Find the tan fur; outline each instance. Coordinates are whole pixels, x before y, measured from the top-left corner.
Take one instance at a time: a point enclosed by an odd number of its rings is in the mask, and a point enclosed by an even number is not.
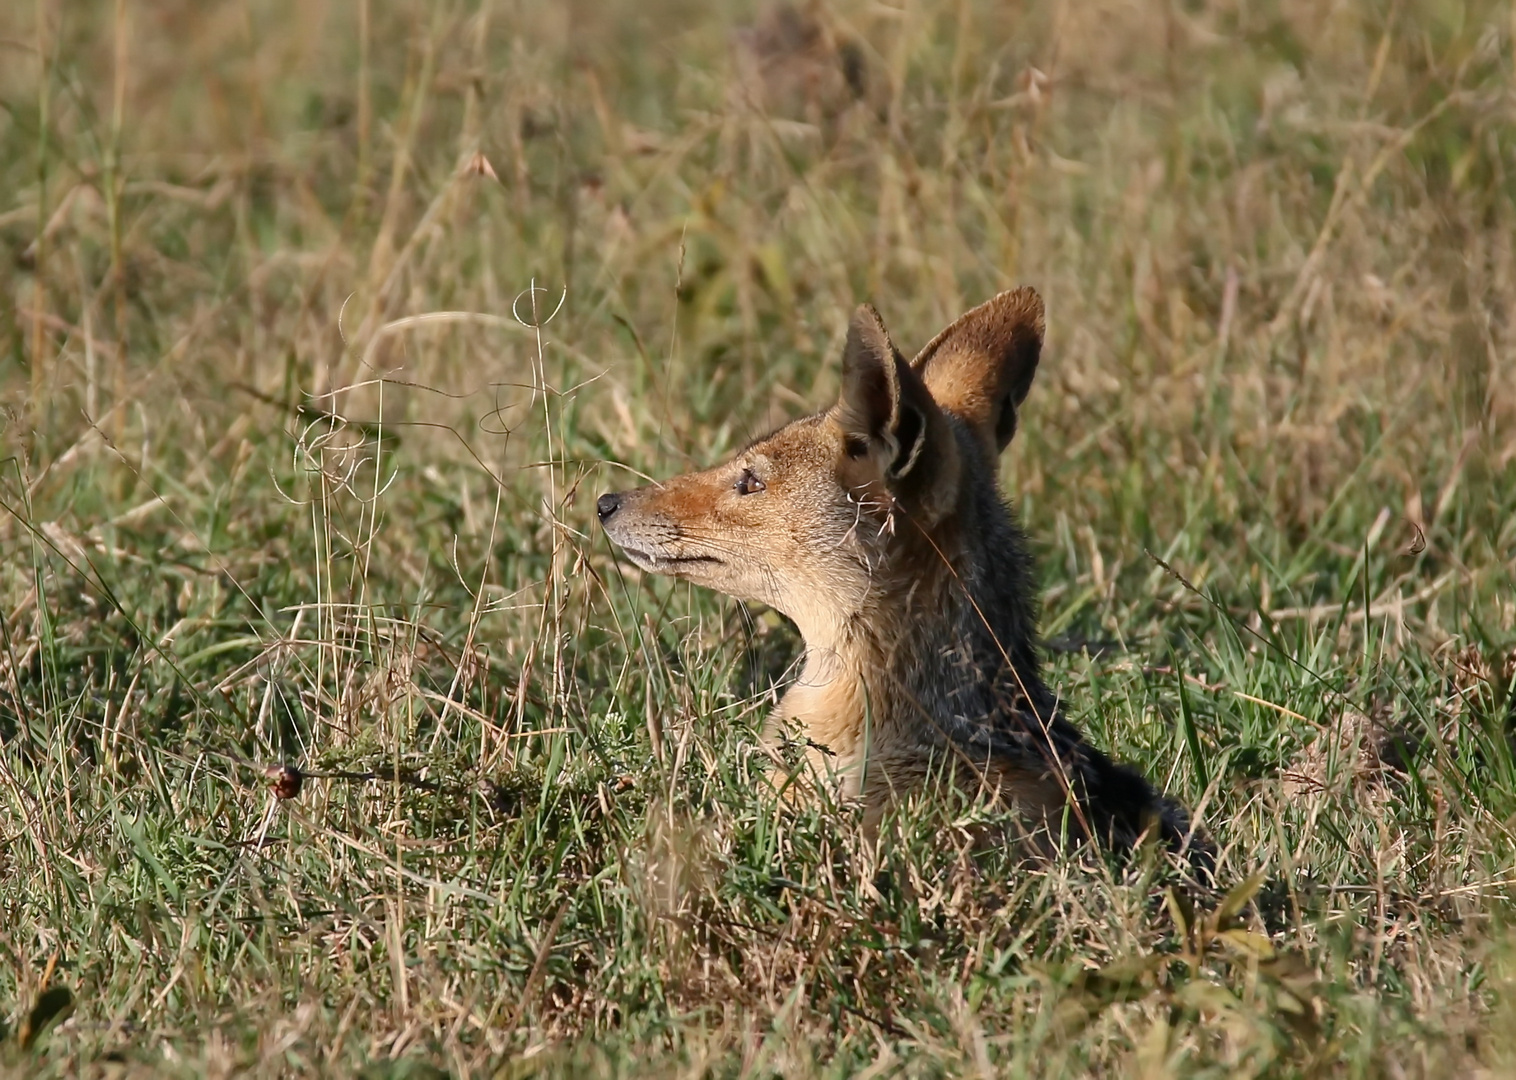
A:
[[[991,456],[1004,449],[1013,434],[1017,412],[1028,391],[1039,360],[1044,331],[1043,304],[1033,289],[1024,288],[1002,294],[965,314],[936,336],[913,362],[938,404],[965,420],[980,437]],[[1013,360],[986,373],[984,358],[1007,352],[1013,354]]]
[[[769,739],[792,735],[806,743],[815,774],[835,778],[843,795],[862,798],[872,820],[894,798],[945,772],[1045,822],[1071,807],[1081,831],[1128,842],[1155,821],[1173,833],[1182,819],[1141,778],[1088,746],[1059,712],[1038,671],[1030,564],[996,483],[996,458],[1015,430],[1016,416],[1037,367],[1043,335],[1043,307],[1035,291],[1022,289],[1002,294],[958,318],[907,365],[872,308],[860,307],[850,323],[839,401],[826,411],[794,422],[749,446],[721,466],[600,499],[600,518],[609,535],[637,565],[774,607],[792,619],[805,641],[804,663],[769,722]]]

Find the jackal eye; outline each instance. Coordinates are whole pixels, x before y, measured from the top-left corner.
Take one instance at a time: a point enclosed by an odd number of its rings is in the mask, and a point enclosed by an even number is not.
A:
[[[762,492],[767,488],[764,482],[757,477],[751,469],[744,469],[733,487],[737,494],[744,496]]]

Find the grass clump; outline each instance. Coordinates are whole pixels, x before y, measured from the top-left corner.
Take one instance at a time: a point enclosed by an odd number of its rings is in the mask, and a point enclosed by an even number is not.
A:
[[[0,1070],[19,1075],[1085,1075],[1502,1075],[1510,1066],[1516,635],[1516,393],[1512,21],[1502,5],[1416,0],[1397,5],[838,3],[782,17],[730,3],[270,3],[10,6],[0,19],[0,910]],[[1090,736],[1196,807],[1222,848],[1217,897],[1171,895],[1149,861],[1026,866],[972,844],[983,808],[953,805],[943,829],[906,808],[872,851],[846,807],[774,804],[754,737],[797,644],[775,616],[628,570],[592,528],[594,494],[711,460],[834,393],[846,311],[871,297],[910,350],[968,305],[1024,282],[1048,300],[1050,342],[1004,477],[1039,552],[1055,686]],[[286,762],[304,776],[294,798],[272,790]]]

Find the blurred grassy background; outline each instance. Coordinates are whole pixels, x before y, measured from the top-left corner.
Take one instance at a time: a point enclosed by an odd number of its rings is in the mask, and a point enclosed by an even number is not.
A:
[[[1188,0],[853,2],[783,8],[724,2],[35,2],[0,10],[0,909],[0,1068],[19,1074],[450,1074],[913,1075],[1501,1075],[1511,1067],[1512,681],[1516,676],[1516,9],[1501,3]],[[777,618],[618,565],[592,524],[593,495],[715,459],[771,426],[831,400],[847,312],[871,298],[908,353],[968,305],[1025,282],[1048,301],[1048,350],[1003,476],[1040,556],[1056,682],[1078,722],[1200,811],[1223,848],[1223,885],[1269,872],[1249,934],[1156,903],[1152,866],[1022,867],[905,819],[885,852],[869,852],[843,808],[775,808],[754,782],[753,735],[798,644]],[[73,1014],[40,1038],[26,1015],[49,986],[70,990]],[[313,773],[297,800],[275,801],[262,768],[288,760]]]

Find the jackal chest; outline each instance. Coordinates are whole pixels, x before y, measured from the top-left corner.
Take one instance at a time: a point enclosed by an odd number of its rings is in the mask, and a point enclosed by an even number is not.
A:
[[[765,737],[774,742],[787,736],[805,741],[808,764],[818,777],[833,777],[843,798],[855,797],[879,780],[869,775],[888,761],[899,757],[909,739],[889,702],[871,692],[861,673],[824,662],[808,662],[797,681],[788,689],[769,720]]]

